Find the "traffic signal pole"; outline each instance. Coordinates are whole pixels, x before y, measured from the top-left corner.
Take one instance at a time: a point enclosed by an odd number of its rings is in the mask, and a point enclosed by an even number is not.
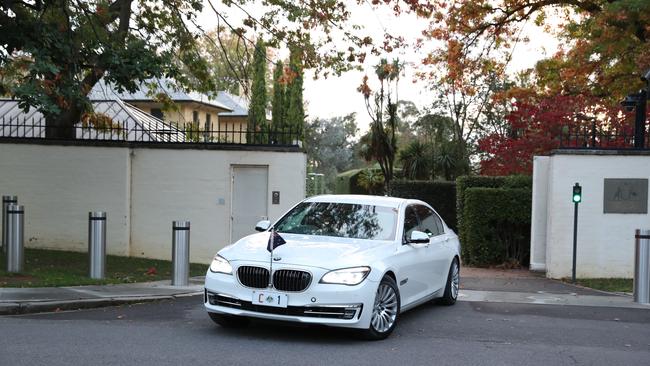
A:
[[[574,202],[574,216],[573,239],[573,254],[572,277],[572,283],[575,284],[576,282],[576,265],[577,243],[577,234],[578,212],[578,208],[579,202]]]
[[[573,187],[572,201],[574,202],[574,216],[573,239],[573,246],[572,279],[572,283],[575,284],[576,282],[576,269],[577,247],[577,236],[578,214],[578,207],[581,200],[582,188],[577,182]]]

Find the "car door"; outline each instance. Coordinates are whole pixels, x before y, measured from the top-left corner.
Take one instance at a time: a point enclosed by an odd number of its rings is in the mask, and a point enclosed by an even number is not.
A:
[[[414,209],[418,217],[419,225],[419,231],[425,232],[430,238],[430,244],[428,248],[427,256],[429,271],[423,272],[431,277],[422,280],[428,283],[428,288],[430,293],[434,292],[442,288],[446,283],[451,257],[451,252],[447,244],[448,237],[446,236],[442,222],[438,215],[430,208],[424,205],[414,205]]]
[[[432,260],[430,249],[430,244],[408,244],[406,241],[412,231],[420,229],[418,218],[413,206],[406,206],[404,213],[404,218],[402,232],[402,245],[398,248],[395,260],[399,269],[398,274],[398,284],[402,299],[402,306],[405,306],[424,297],[431,292],[431,279],[434,275],[432,266],[430,264]]]

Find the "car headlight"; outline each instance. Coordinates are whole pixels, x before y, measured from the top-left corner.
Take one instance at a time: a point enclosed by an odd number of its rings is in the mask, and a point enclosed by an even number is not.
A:
[[[217,273],[232,274],[232,267],[228,260],[227,260],[219,255],[216,255],[211,263],[210,267],[209,267],[211,272]]]
[[[360,267],[357,267],[334,270],[327,273],[321,278],[320,283],[332,284],[355,285],[359,284],[367,277],[370,272],[370,267],[364,266]]]

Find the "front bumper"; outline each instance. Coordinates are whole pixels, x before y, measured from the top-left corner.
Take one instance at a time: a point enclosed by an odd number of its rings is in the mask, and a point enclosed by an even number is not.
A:
[[[311,324],[319,324],[331,326],[365,329],[369,327],[371,315],[378,283],[367,279],[360,284],[355,286],[324,284],[318,282],[326,271],[321,269],[291,266],[292,269],[305,269],[314,275],[311,284],[304,292],[285,292],[271,289],[275,292],[286,293],[288,297],[288,306],[284,308],[252,304],[253,291],[261,289],[248,288],[238,282],[235,268],[232,275],[208,272],[206,276],[204,298],[204,304],[208,312]]]

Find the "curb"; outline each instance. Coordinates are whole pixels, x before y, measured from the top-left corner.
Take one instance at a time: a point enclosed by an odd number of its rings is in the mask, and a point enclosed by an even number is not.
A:
[[[175,299],[203,295],[203,292],[192,292],[173,295],[138,296],[86,299],[47,301],[35,301],[19,303],[0,303],[0,316],[7,315],[18,315],[69,310],[90,309],[95,308],[133,304]]]

